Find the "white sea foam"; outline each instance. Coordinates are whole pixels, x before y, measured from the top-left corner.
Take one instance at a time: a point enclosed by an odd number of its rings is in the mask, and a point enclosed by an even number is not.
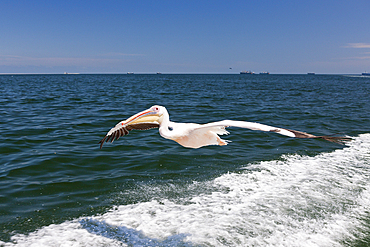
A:
[[[363,224],[369,210],[370,200],[370,134],[363,134],[353,140],[348,147],[329,153],[323,153],[313,157],[296,155],[286,155],[279,160],[262,162],[247,166],[238,173],[229,173],[202,184],[208,192],[200,193],[183,203],[166,200],[157,200],[129,205],[119,206],[103,215],[77,219],[62,224],[46,226],[28,235],[19,234],[12,237],[12,243],[0,243],[5,246],[161,246],[341,246],[349,244],[370,230],[368,225]],[[210,194],[208,188],[214,191]]]

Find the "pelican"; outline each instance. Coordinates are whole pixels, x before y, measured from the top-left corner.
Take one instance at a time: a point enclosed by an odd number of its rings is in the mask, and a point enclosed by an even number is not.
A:
[[[290,137],[303,138],[318,138],[333,142],[340,143],[351,140],[352,139],[348,137],[316,136],[308,133],[282,128],[274,127],[259,123],[242,121],[226,120],[204,124],[188,123],[177,123],[170,121],[168,112],[166,108],[158,105],[154,105],[148,109],[138,113],[119,123],[109,131],[100,142],[100,149],[105,142],[117,140],[122,136],[127,135],[132,130],[146,130],[154,128],[159,128],[159,132],[162,137],[166,139],[172,140],[185,147],[190,148],[198,148],[210,145],[218,145],[222,146],[227,145],[229,141],[221,139],[218,135],[226,135],[230,133],[224,128],[229,127],[236,127],[269,132],[273,132]]]

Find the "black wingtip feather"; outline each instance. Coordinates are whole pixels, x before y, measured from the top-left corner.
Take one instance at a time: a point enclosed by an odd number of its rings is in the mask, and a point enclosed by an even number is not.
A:
[[[100,148],[101,150],[102,148],[102,147],[107,137],[106,135],[100,142],[99,140]]]
[[[153,128],[158,128],[159,126],[159,124],[155,123],[141,123],[137,124],[134,124],[126,126],[123,126],[108,136],[107,134],[99,143],[100,143],[100,149],[101,149],[104,143],[110,141],[111,143],[115,140],[117,140],[122,136],[128,135],[130,130],[147,130]]]
[[[319,136],[317,137],[331,142],[332,142],[340,144],[344,144],[343,145],[347,142],[351,141],[353,139],[349,137],[341,137],[325,136]]]

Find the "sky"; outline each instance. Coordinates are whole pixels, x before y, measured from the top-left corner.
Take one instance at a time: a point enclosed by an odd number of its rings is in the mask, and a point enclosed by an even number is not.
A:
[[[281,0],[271,1],[265,0],[253,1],[243,0],[227,1],[181,0],[157,1],[93,0],[88,1],[68,0],[58,1],[24,0],[0,1],[0,73],[131,73],[238,73],[245,70],[250,70],[255,72],[268,71],[275,74],[304,74],[310,72],[329,74],[358,74],[370,70],[370,0],[333,1],[323,0]]]

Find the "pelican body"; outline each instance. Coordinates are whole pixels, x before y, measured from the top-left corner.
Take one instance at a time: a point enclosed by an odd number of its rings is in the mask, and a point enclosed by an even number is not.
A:
[[[104,138],[99,142],[101,149],[105,142],[117,140],[122,136],[127,135],[132,130],[145,130],[153,128],[159,128],[159,132],[162,137],[166,139],[172,140],[185,147],[190,148],[198,148],[210,145],[227,145],[229,141],[221,139],[219,135],[225,135],[229,134],[225,127],[236,127],[269,132],[273,132],[290,137],[303,138],[319,138],[333,142],[342,143],[351,140],[351,138],[345,137],[317,136],[303,132],[287,129],[275,127],[253,122],[226,120],[204,124],[188,123],[177,123],[170,121],[168,112],[166,108],[158,105],[154,105],[148,109],[138,113],[125,120],[120,122],[108,132]]]

